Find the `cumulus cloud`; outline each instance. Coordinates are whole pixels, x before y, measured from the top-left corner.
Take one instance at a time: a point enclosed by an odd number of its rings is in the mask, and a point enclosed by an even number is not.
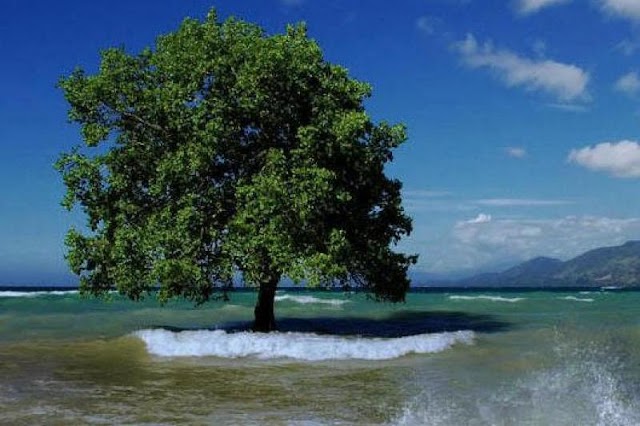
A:
[[[623,140],[623,141],[612,143],[608,142],[573,150],[569,154],[568,161],[582,166],[594,171],[598,171],[607,173],[615,177],[624,178],[631,178],[640,177],[640,145],[637,141]]]
[[[462,222],[458,222],[455,227],[453,236],[456,240],[465,244],[469,244],[485,246],[492,246],[496,248],[508,245],[512,248],[516,246],[521,248],[528,244],[528,239],[539,236],[542,232],[541,224],[504,220],[499,220],[488,226],[484,227],[470,226],[476,224],[472,221]]]
[[[547,206],[554,206],[572,204],[572,201],[562,200],[527,199],[523,198],[495,198],[491,199],[482,199],[474,201],[476,204],[485,206],[504,207],[524,207]]]
[[[454,226],[449,236],[438,244],[439,250],[433,250],[421,257],[419,266],[425,270],[441,273],[482,268],[507,262],[515,263],[543,255],[567,260],[595,247],[618,245],[633,239],[640,239],[640,218],[616,218],[585,216],[569,216],[564,218],[550,219],[493,219],[480,225],[471,221],[461,221]]]
[[[539,11],[544,8],[569,2],[571,0],[520,0],[516,2],[516,7],[519,14],[526,15],[533,14]]]
[[[618,79],[614,85],[614,89],[629,96],[635,96],[640,90],[640,80],[638,76],[637,72],[629,72]]]
[[[565,259],[597,246],[621,243],[632,238],[637,238],[640,234],[640,218],[620,219],[601,217],[580,217],[571,216],[553,220],[496,220],[483,227],[471,226],[471,224],[458,223],[454,229],[453,237],[456,241],[475,247],[481,253],[488,249],[500,253],[504,256],[510,253],[520,258],[525,259],[541,255],[553,256]]]
[[[521,147],[506,147],[505,149],[505,153],[510,157],[520,159],[525,158],[527,155],[527,150]]]
[[[546,59],[540,59],[534,60],[520,56],[510,51],[496,48],[489,42],[482,44],[478,43],[472,34],[468,34],[465,39],[454,44],[454,48],[461,56],[465,64],[472,68],[485,68],[494,72],[509,87],[522,87],[527,90],[543,92],[555,98],[560,102],[565,103],[589,100],[587,89],[590,74],[577,66]]]
[[[631,20],[640,21],[640,1],[636,0],[601,0],[601,4],[603,8],[607,13]]]

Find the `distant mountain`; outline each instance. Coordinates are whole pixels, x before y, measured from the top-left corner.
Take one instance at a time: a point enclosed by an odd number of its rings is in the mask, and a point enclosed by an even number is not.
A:
[[[575,258],[564,262],[557,259],[545,257],[538,257],[501,272],[476,275],[468,278],[456,281],[455,285],[468,286],[510,287],[553,286],[616,286],[627,287],[640,286],[640,241],[630,241],[620,246],[599,248],[587,252]]]

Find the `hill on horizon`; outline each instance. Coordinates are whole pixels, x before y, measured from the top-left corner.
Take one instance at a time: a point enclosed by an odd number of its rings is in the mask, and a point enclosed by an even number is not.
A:
[[[597,287],[610,286],[631,287],[640,286],[640,241],[629,241],[619,246],[595,248],[567,261],[542,256],[531,259],[501,272],[480,274],[458,280],[447,282],[448,286],[526,287],[545,286],[576,286]]]

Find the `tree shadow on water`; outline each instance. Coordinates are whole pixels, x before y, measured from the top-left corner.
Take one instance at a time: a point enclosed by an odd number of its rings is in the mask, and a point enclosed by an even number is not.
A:
[[[409,336],[428,333],[436,333],[469,330],[477,332],[490,333],[505,331],[514,327],[510,323],[499,320],[492,316],[453,311],[430,312],[416,311],[409,311],[394,314],[384,318],[375,319],[358,317],[337,318],[333,317],[295,318],[290,317],[280,318],[277,322],[278,332],[301,332],[328,335],[375,337],[391,338]],[[252,324],[246,322],[225,324],[216,328],[231,332],[237,332],[250,330]]]

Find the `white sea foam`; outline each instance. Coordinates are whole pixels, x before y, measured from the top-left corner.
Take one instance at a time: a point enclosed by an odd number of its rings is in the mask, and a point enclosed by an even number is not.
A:
[[[305,295],[294,295],[287,294],[283,295],[275,295],[275,302],[284,301],[289,301],[301,304],[324,304],[338,306],[345,304],[350,302],[348,300],[334,299],[326,299],[318,298],[313,296]]]
[[[640,425],[640,399],[633,385],[629,386],[627,369],[635,366],[625,364],[613,354],[610,348],[595,344],[591,346],[582,341],[559,335],[555,338],[564,340],[555,347],[556,361],[538,365],[520,375],[512,370],[492,382],[471,379],[460,384],[451,379],[447,385],[438,385],[430,371],[416,373],[415,381],[419,385],[418,390],[407,399],[402,410],[389,422],[389,426],[411,426],[488,425],[519,424],[534,425],[634,426]],[[461,397],[460,389],[464,389],[465,397]]]
[[[79,292],[76,290],[72,290],[68,291],[36,291],[32,292],[22,291],[0,291],[0,298],[9,298],[28,297],[51,296],[61,296],[75,294]]]
[[[594,302],[594,299],[590,298],[581,298],[573,296],[566,296],[559,299],[565,300],[583,302]]]
[[[239,305],[227,303],[223,305],[218,309],[231,311],[238,310],[247,309],[251,309],[250,307]]]
[[[228,333],[223,330],[207,330],[175,332],[159,329],[135,331],[134,335],[145,342],[149,354],[164,357],[202,357],[207,356],[227,358],[253,357],[260,359],[273,359],[284,358],[308,361],[337,360],[385,360],[397,358],[413,353],[420,354],[441,352],[457,344],[473,344],[475,334],[471,331],[461,331],[418,335],[395,338],[369,338],[320,335],[309,333],[271,333],[265,334],[248,332]]]
[[[475,296],[455,295],[451,295],[448,299],[455,300],[486,300],[496,302],[503,302],[514,303],[519,302],[526,299],[521,297],[508,298],[499,296],[495,296],[481,295]]]

